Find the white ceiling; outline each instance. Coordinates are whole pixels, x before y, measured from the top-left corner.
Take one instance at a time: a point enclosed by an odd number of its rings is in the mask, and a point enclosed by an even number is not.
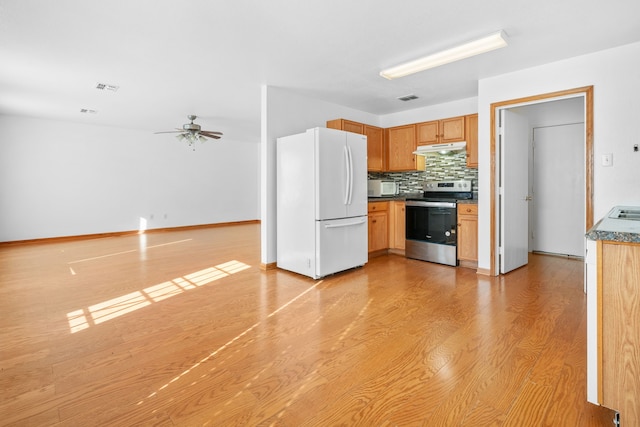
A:
[[[440,0],[404,0],[396,2],[369,0],[0,0],[0,114],[23,115],[153,131],[168,130],[187,122],[186,114],[197,114],[204,129],[221,131],[234,140],[259,141],[260,85],[268,84],[376,114],[384,114],[476,96],[479,79],[604,49],[640,40],[640,2],[636,0]],[[392,81],[378,76],[381,69],[491,33],[502,28],[510,38],[508,48]],[[94,89],[98,82],[120,86],[116,93]],[[413,93],[420,99],[405,103],[395,98]],[[80,114],[82,108],[97,110],[97,114]]]

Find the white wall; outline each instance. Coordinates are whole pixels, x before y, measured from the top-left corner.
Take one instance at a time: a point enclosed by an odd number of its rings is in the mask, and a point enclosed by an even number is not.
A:
[[[378,125],[378,116],[316,99],[305,97],[284,89],[274,87],[262,86],[262,105],[261,156],[262,175],[261,186],[261,262],[265,265],[276,262],[277,258],[276,249],[276,138],[303,132],[307,129],[315,127],[326,127],[326,121],[338,118],[343,118],[373,125]]]
[[[259,144],[225,140],[198,144],[195,151],[170,135],[155,135],[149,132],[12,116],[0,116],[0,241],[10,241],[122,231],[139,230],[141,217],[147,221],[147,229],[259,219]]]
[[[632,146],[639,142],[636,123],[640,114],[640,82],[635,71],[640,67],[640,42],[624,46],[495,77],[484,79],[479,82],[478,110],[479,118],[479,268],[490,269],[490,107],[492,103],[586,86],[594,85],[594,217],[597,221],[615,205],[640,205],[640,153],[633,153]],[[603,153],[613,153],[614,167],[602,167],[599,160]]]

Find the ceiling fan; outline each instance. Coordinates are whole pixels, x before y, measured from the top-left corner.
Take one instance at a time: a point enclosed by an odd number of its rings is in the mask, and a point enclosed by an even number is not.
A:
[[[220,139],[222,135],[222,132],[202,130],[200,125],[194,123],[194,120],[198,117],[195,115],[188,115],[189,123],[183,125],[182,129],[176,128],[176,130],[172,131],[155,132],[155,134],[170,133],[179,133],[175,136],[180,140],[186,140],[189,145],[193,145],[196,141],[204,142],[207,138]]]

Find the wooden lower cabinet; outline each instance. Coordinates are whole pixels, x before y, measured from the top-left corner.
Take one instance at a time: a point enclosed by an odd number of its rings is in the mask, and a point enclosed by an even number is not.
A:
[[[458,246],[458,258],[461,267],[477,267],[478,253],[478,227],[477,204],[470,204],[460,203],[458,206],[457,223],[458,227],[457,234],[458,238],[457,242]]]
[[[392,252],[401,253],[403,254],[405,249],[405,226],[406,222],[405,205],[405,201],[391,201],[389,209],[389,248]]]
[[[368,206],[368,249],[369,253],[380,251],[386,251],[388,247],[388,206],[389,202],[370,202]]]
[[[597,392],[597,402],[603,406],[618,411],[620,415],[620,426],[640,426],[640,335],[640,287],[640,243],[605,241],[597,240],[596,245],[596,290],[587,283],[588,295],[587,322],[592,324],[596,335],[596,342],[588,334],[587,347],[589,352],[596,352],[595,367],[588,363],[588,381],[595,381]],[[590,303],[589,299],[594,299],[594,304]]]

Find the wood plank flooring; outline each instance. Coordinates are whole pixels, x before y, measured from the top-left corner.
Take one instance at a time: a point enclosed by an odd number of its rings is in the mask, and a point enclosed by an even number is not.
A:
[[[586,298],[582,291],[583,266],[580,261],[532,254],[528,266],[496,278],[475,275],[475,270],[438,265],[391,255],[374,258],[364,267],[317,281],[281,270],[260,271],[259,224],[242,225],[55,243],[0,246],[0,426],[120,426],[141,425],[186,426],[609,426],[614,412],[586,403]]]

